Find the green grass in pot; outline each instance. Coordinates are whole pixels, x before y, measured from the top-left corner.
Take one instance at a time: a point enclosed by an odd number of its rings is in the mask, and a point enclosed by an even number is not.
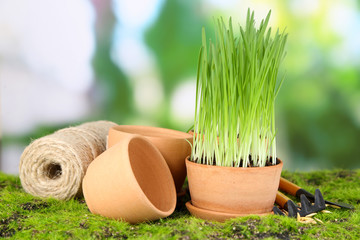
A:
[[[284,49],[287,37],[285,31],[273,34],[268,26],[271,10],[257,29],[255,25],[254,12],[248,11],[245,29],[239,25],[238,30],[239,34],[235,35],[231,19],[226,26],[222,18],[216,20],[215,34],[216,38],[214,42],[210,39],[207,44],[205,30],[202,31],[202,46],[200,52],[198,66],[195,115],[193,144],[191,160],[198,163],[221,166],[242,167],[255,166],[264,167],[267,163],[276,164],[275,100],[283,81],[282,77],[279,81],[278,74],[280,64],[285,55]]]

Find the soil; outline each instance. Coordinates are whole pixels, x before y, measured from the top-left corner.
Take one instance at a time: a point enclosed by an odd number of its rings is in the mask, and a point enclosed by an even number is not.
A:
[[[233,223],[231,226],[231,232],[226,235],[216,233],[208,235],[208,239],[218,240],[219,239],[265,239],[269,238],[274,239],[301,239],[296,237],[298,234],[302,234],[306,228],[299,229],[299,231],[297,234],[288,230],[284,230],[283,232],[279,233],[274,233],[270,231],[266,232],[259,232],[259,226],[261,226],[261,219],[250,219],[246,221],[239,223]]]
[[[23,215],[16,212],[14,212],[10,217],[1,219],[0,222],[0,238],[4,238],[13,236],[16,232],[16,231],[20,231],[24,230],[24,227],[22,227],[22,221],[28,217]],[[48,203],[37,200],[33,201],[35,202],[28,202],[20,205],[20,207],[24,210],[29,211],[33,211],[49,207]],[[16,222],[18,227],[15,230],[14,228],[9,226],[14,221]]]
[[[94,237],[97,239],[111,238],[120,239],[128,239],[128,236],[124,234],[122,234],[118,231],[116,231],[113,229],[109,227],[102,227],[102,231],[98,231],[94,232]]]
[[[21,223],[22,219],[28,218],[27,217],[16,212],[15,213],[9,217],[0,220],[0,238],[10,237],[14,235],[17,232],[15,231],[20,231],[24,229],[21,227]],[[9,224],[13,222],[14,221],[16,221],[19,227],[16,229],[10,227]]]
[[[356,171],[350,170],[341,170],[335,173],[336,177],[341,178],[354,177],[356,175]]]
[[[254,166],[254,163],[252,159],[251,155],[249,155],[249,161],[247,167],[257,167],[259,166]],[[272,161],[272,157],[269,157],[271,158],[267,160],[265,164],[265,166],[273,166]],[[204,158],[199,162],[202,164],[206,164],[206,158]],[[216,166],[216,160],[214,156],[215,161],[214,159],[214,164],[211,166]],[[277,159],[276,165],[280,163],[281,162]],[[243,160],[240,161],[240,166],[242,166],[242,164]],[[235,167],[235,163],[233,163],[232,167]]]
[[[86,222],[82,222],[79,224],[79,228],[84,229],[88,229],[89,228],[89,224]]]
[[[20,185],[10,181],[2,181],[4,182],[0,182],[0,190],[1,190],[6,187],[14,188],[17,189],[21,189],[21,186]]]
[[[35,202],[28,202],[20,205],[20,207],[24,210],[32,211],[42,209],[49,207],[48,203],[44,202],[41,202],[37,201]]]

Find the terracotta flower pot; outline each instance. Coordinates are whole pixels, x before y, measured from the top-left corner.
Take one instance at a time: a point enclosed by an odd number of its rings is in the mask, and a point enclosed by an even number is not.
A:
[[[271,213],[275,200],[279,184],[281,171],[283,165],[282,161],[278,159],[278,164],[273,166],[240,168],[232,167],[227,167],[213,166],[195,163],[188,160],[189,156],[186,161],[187,172],[192,205],[196,208],[213,212],[213,215],[218,215],[222,213],[229,216],[241,216],[253,214],[261,215]]]
[[[109,130],[108,141],[108,147],[111,147],[125,137],[134,134],[138,134],[144,137],[157,147],[165,159],[169,167],[175,183],[177,193],[180,193],[182,189],[182,186],[186,177],[186,168],[184,160],[186,156],[190,155],[191,151],[191,147],[189,143],[192,143],[193,138],[190,134],[179,131],[168,129],[156,127],[144,126],[124,125],[120,125],[114,127]]]
[[[99,214],[110,218],[121,219],[131,223],[136,223],[148,220],[153,220],[169,216],[174,211],[176,204],[176,194],[174,182],[169,169],[163,157],[157,148],[144,138],[137,136],[129,136],[121,139],[115,146],[108,149],[94,160],[89,166],[83,181],[83,191],[86,202],[91,212],[95,214]]]

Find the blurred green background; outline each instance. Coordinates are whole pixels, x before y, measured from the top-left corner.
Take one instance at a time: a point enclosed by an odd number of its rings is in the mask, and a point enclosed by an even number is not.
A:
[[[192,1],[188,0],[114,1],[84,1],[92,15],[88,22],[93,35],[94,43],[89,59],[92,74],[90,87],[85,88],[87,111],[81,115],[55,122],[50,120],[35,122],[30,129],[19,132],[6,131],[5,123],[13,121],[4,115],[7,105],[2,106],[2,149],[1,170],[16,174],[15,166],[23,149],[31,140],[42,136],[62,127],[96,119],[106,119],[122,124],[141,124],[165,127],[186,131],[192,124],[194,112],[195,84],[197,61],[201,40],[201,27],[205,27],[209,36],[212,31],[213,16],[233,17],[233,22],[244,23],[248,6],[254,10],[258,22],[265,17],[268,11],[272,10],[270,25],[274,28],[286,29],[289,34],[286,56],[280,74],[286,77],[277,100],[278,156],[284,161],[285,169],[296,170],[304,170],[342,168],[360,168],[360,1],[281,0],[273,1],[222,1],[210,0]],[[9,101],[3,93],[7,91],[6,84],[2,84],[1,104]],[[2,64],[9,60],[12,53],[2,51]],[[16,151],[5,150],[17,145]],[[20,107],[9,111],[23,111]],[[72,58],[73,52],[68,52],[68,58]],[[29,98],[22,101],[29,102]]]

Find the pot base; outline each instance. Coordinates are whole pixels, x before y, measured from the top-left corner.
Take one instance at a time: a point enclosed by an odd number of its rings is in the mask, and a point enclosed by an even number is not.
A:
[[[194,216],[205,220],[211,220],[221,222],[223,222],[231,218],[242,217],[251,215],[264,216],[271,214],[273,214],[273,212],[258,214],[238,214],[226,213],[214,211],[209,210],[196,207],[192,205],[191,201],[188,201],[185,205],[190,213]]]

